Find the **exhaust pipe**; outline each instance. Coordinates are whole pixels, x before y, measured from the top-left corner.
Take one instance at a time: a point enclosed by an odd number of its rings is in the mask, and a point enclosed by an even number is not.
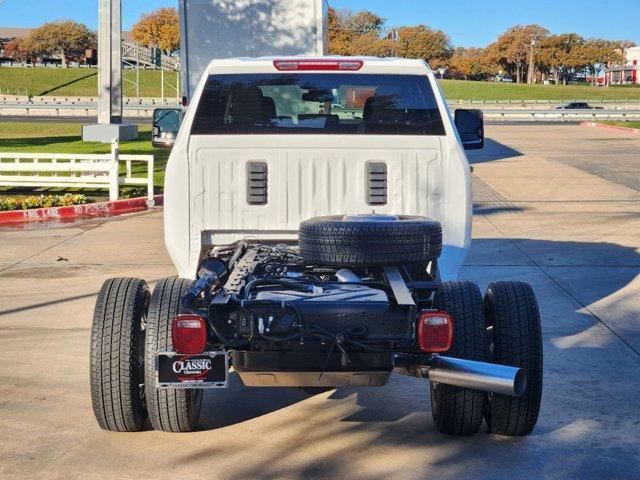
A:
[[[520,368],[470,360],[435,355],[422,364],[416,359],[396,355],[394,372],[421,378],[427,378],[433,382],[518,397],[524,393],[527,379],[525,370]]]

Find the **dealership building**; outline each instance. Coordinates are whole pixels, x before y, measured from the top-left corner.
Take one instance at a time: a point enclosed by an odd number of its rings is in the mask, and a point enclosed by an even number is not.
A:
[[[640,84],[640,47],[631,47],[626,50],[626,64],[623,66],[610,66],[604,69],[604,84],[609,85],[634,84]]]

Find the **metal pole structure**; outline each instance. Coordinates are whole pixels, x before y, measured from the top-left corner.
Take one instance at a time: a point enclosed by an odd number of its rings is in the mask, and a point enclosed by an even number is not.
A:
[[[98,124],[119,124],[122,120],[122,71],[121,64],[122,60],[121,43],[121,0],[99,0],[98,62],[99,72],[99,107]]]
[[[530,84],[534,84],[535,82],[535,73],[534,50],[536,43],[535,39],[531,39],[530,50],[530,55],[529,62],[527,83]]]
[[[140,45],[136,43],[136,95],[138,102],[140,99]]]
[[[114,139],[119,141],[137,139],[138,135],[137,125],[122,124],[122,40],[121,17],[121,0],[99,0],[98,60],[98,125],[83,125],[83,141],[97,141],[110,144]]]

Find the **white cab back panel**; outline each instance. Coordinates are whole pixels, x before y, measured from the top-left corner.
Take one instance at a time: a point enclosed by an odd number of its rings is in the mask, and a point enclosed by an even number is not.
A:
[[[327,146],[326,141],[344,145],[353,142],[355,138],[316,136],[293,136],[291,148],[283,146],[281,137],[276,148],[269,148],[268,142],[259,140],[258,136],[241,138],[245,144],[242,149],[235,145],[223,146],[233,138],[192,136],[190,148],[190,172],[192,195],[192,219],[201,219],[200,230],[207,233],[203,239],[205,244],[223,244],[236,240],[237,235],[296,233],[300,222],[317,216],[376,212],[381,213],[422,215],[440,219],[442,215],[441,189],[442,161],[440,139],[436,137],[422,137],[417,146],[412,136],[412,147],[394,148],[375,148],[376,139],[358,138],[359,147]],[[268,167],[268,199],[266,205],[249,205],[247,189],[247,166],[248,162],[265,162]],[[367,166],[368,162],[383,163],[387,166],[387,205],[368,205],[367,200]]]

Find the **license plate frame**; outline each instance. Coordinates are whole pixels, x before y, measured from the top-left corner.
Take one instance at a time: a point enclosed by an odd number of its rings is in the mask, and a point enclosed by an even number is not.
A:
[[[194,389],[227,388],[229,380],[229,353],[225,351],[211,351],[198,354],[181,354],[169,351],[158,351],[156,355],[156,388]]]

